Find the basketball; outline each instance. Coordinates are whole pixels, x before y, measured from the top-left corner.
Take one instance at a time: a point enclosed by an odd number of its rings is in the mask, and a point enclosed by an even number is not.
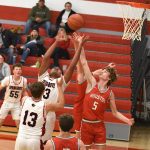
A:
[[[75,30],[75,31],[83,27],[85,23],[83,17],[81,15],[77,14],[72,14],[74,15],[71,15],[68,19],[67,23],[70,29]]]

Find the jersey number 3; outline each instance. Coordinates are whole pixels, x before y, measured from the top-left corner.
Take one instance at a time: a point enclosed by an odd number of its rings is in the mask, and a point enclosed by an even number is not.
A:
[[[25,125],[27,125],[31,127],[35,127],[36,126],[36,122],[38,115],[37,113],[31,112],[30,115],[28,110],[26,110],[25,113],[23,121],[24,126]],[[31,117],[31,121],[28,121],[27,123],[27,118],[30,116]]]
[[[44,99],[48,99],[50,94],[51,90],[47,88],[47,90],[46,88],[43,96]]]

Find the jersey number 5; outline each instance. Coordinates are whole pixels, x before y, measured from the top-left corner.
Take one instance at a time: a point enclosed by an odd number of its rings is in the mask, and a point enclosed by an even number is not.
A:
[[[28,110],[26,110],[25,113],[23,121],[23,124],[26,125],[26,124],[31,127],[34,127],[36,124],[36,122],[38,115],[37,113],[31,112],[30,115]],[[28,115],[29,116],[31,116],[31,121],[29,121],[27,122]]]
[[[93,105],[92,110],[96,110],[98,105],[98,102],[96,101],[94,101]]]

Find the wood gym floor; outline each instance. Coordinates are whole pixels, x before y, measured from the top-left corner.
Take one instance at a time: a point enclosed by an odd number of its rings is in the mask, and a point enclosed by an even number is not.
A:
[[[130,142],[121,141],[111,140],[107,140],[107,146],[106,150],[150,150],[150,130],[149,123],[142,123],[144,124],[135,125],[132,130],[131,135],[131,137]],[[0,150],[14,150],[15,141],[17,129],[13,127],[2,127],[0,131]],[[58,132],[54,132],[54,136],[58,134]]]

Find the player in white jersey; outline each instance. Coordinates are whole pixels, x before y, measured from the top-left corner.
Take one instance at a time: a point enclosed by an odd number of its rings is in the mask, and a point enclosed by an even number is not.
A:
[[[21,77],[22,71],[22,65],[20,64],[17,64],[13,65],[13,75],[8,76],[4,78],[1,82],[0,86],[0,90],[6,87],[6,90],[3,104],[2,105],[0,111],[0,127],[1,127],[3,123],[9,112],[11,112],[13,120],[15,120],[15,121],[17,128],[19,124],[20,112],[20,101],[21,97],[27,95],[27,90],[26,92],[27,84],[27,79],[22,76]]]
[[[15,149],[16,150],[39,150],[43,149],[43,146],[41,141],[41,137],[44,133],[45,129],[46,115],[48,111],[55,111],[59,109],[64,107],[64,96],[62,88],[62,81],[58,83],[57,82],[58,92],[58,98],[56,103],[54,104],[46,104],[43,100],[42,102],[42,97],[45,87],[43,83],[41,82],[36,82],[31,85],[30,89],[32,97],[26,96],[22,98],[22,108],[20,122],[18,135],[16,140]]]
[[[43,100],[47,102],[47,103],[51,102],[55,103],[57,99],[58,95],[58,91],[56,83],[56,80],[60,81],[59,80],[60,75],[61,77],[62,72],[60,68],[59,67],[55,67],[51,69],[50,73],[48,73],[48,69],[50,65],[50,57],[52,54],[55,48],[59,42],[65,40],[66,34],[64,37],[61,32],[56,36],[56,40],[55,41],[47,51],[44,56],[43,59],[39,72],[39,81],[43,82],[45,85],[45,91],[43,95]],[[87,37],[86,36],[82,36],[82,39],[80,43],[79,43],[80,45],[75,54],[70,64],[64,74],[63,79],[63,89],[64,91],[66,87],[72,76],[72,75],[80,56],[81,50],[83,44],[87,39]],[[42,139],[43,141],[44,142],[51,138],[52,133],[54,128],[56,117],[54,112],[49,112],[47,115],[48,120],[46,123],[46,132]]]

